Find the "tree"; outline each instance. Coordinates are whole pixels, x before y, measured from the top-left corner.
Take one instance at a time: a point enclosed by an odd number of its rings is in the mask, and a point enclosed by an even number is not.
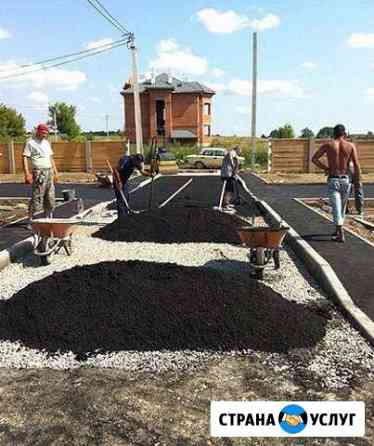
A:
[[[314,138],[314,136],[315,136],[313,131],[307,127],[305,128],[301,131],[301,138]]]
[[[294,138],[295,136],[294,130],[290,124],[286,124],[282,127],[281,127],[278,129],[279,133],[279,138]]]
[[[15,137],[24,136],[26,132],[25,127],[25,120],[23,116],[14,109],[8,107],[4,104],[0,104],[0,137],[6,138],[11,137]]]
[[[281,137],[279,135],[279,130],[277,129],[275,129],[271,131],[269,135],[270,138],[277,138]]]
[[[372,131],[368,131],[367,133],[367,137],[370,138],[374,138],[374,133]]]
[[[322,127],[324,128],[320,129],[317,135],[317,138],[325,139],[326,138],[333,138],[333,127]]]
[[[49,125],[54,126],[54,116],[56,113],[56,118],[57,128],[58,132],[65,135],[69,139],[75,138],[81,134],[81,130],[75,119],[76,111],[76,107],[67,104],[63,102],[57,102],[49,106],[49,115],[51,119],[49,122]]]
[[[294,131],[291,125],[290,124],[286,124],[282,127],[280,127],[277,129],[272,130],[269,136],[271,138],[294,138],[295,136]]]

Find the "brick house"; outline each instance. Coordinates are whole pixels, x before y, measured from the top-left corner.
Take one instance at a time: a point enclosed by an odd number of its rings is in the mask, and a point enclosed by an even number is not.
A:
[[[181,81],[167,74],[160,74],[152,79],[146,80],[139,85],[142,116],[142,126],[144,143],[148,143],[153,136],[164,137],[166,142],[178,142],[184,144],[196,144],[200,146],[206,146],[210,144],[211,138],[212,106],[212,98],[216,92],[198,82]],[[126,83],[121,93],[124,98],[125,130],[131,142],[136,141],[133,92],[130,83]]]

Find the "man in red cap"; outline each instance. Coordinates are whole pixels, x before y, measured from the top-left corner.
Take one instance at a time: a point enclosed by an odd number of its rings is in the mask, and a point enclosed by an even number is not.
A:
[[[49,131],[47,124],[39,124],[36,129],[36,135],[26,143],[23,153],[23,166],[26,184],[32,184],[32,195],[29,212],[30,220],[36,214],[44,211],[45,216],[51,216],[55,206],[55,192],[54,183],[57,182],[57,171],[55,163],[53,159],[53,152],[47,138]],[[28,159],[31,161],[32,173],[29,172]]]

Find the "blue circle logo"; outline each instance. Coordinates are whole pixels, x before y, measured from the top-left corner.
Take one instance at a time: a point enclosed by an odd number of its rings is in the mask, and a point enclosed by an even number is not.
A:
[[[304,409],[300,406],[295,404],[291,404],[283,408],[280,412],[278,420],[280,427],[286,432],[290,434],[295,434],[299,433],[304,430],[307,424],[308,419],[307,414]]]

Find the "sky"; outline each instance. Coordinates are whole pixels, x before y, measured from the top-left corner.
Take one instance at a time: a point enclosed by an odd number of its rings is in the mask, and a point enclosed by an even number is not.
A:
[[[230,135],[249,135],[252,67],[252,33],[258,32],[258,63],[257,134],[269,134],[271,130],[287,123],[292,124],[297,136],[305,126],[316,132],[322,127],[343,123],[351,133],[365,133],[374,130],[374,3],[370,0],[284,0],[230,1],[193,0],[178,2],[174,0],[148,1],[101,0],[102,4],[129,30],[135,34],[139,55],[140,78],[150,73],[169,72],[179,78],[198,81],[216,90],[213,105],[213,134]],[[28,129],[47,118],[47,103],[63,101],[76,106],[78,122],[84,130],[104,130],[107,114],[111,130],[123,129],[123,103],[120,91],[131,70],[130,51],[124,46],[112,51],[56,68],[9,79],[1,79],[15,74],[21,65],[38,62],[42,60],[83,50],[117,40],[122,37],[120,32],[95,11],[87,0],[0,0],[0,101],[15,108],[25,116]]]

